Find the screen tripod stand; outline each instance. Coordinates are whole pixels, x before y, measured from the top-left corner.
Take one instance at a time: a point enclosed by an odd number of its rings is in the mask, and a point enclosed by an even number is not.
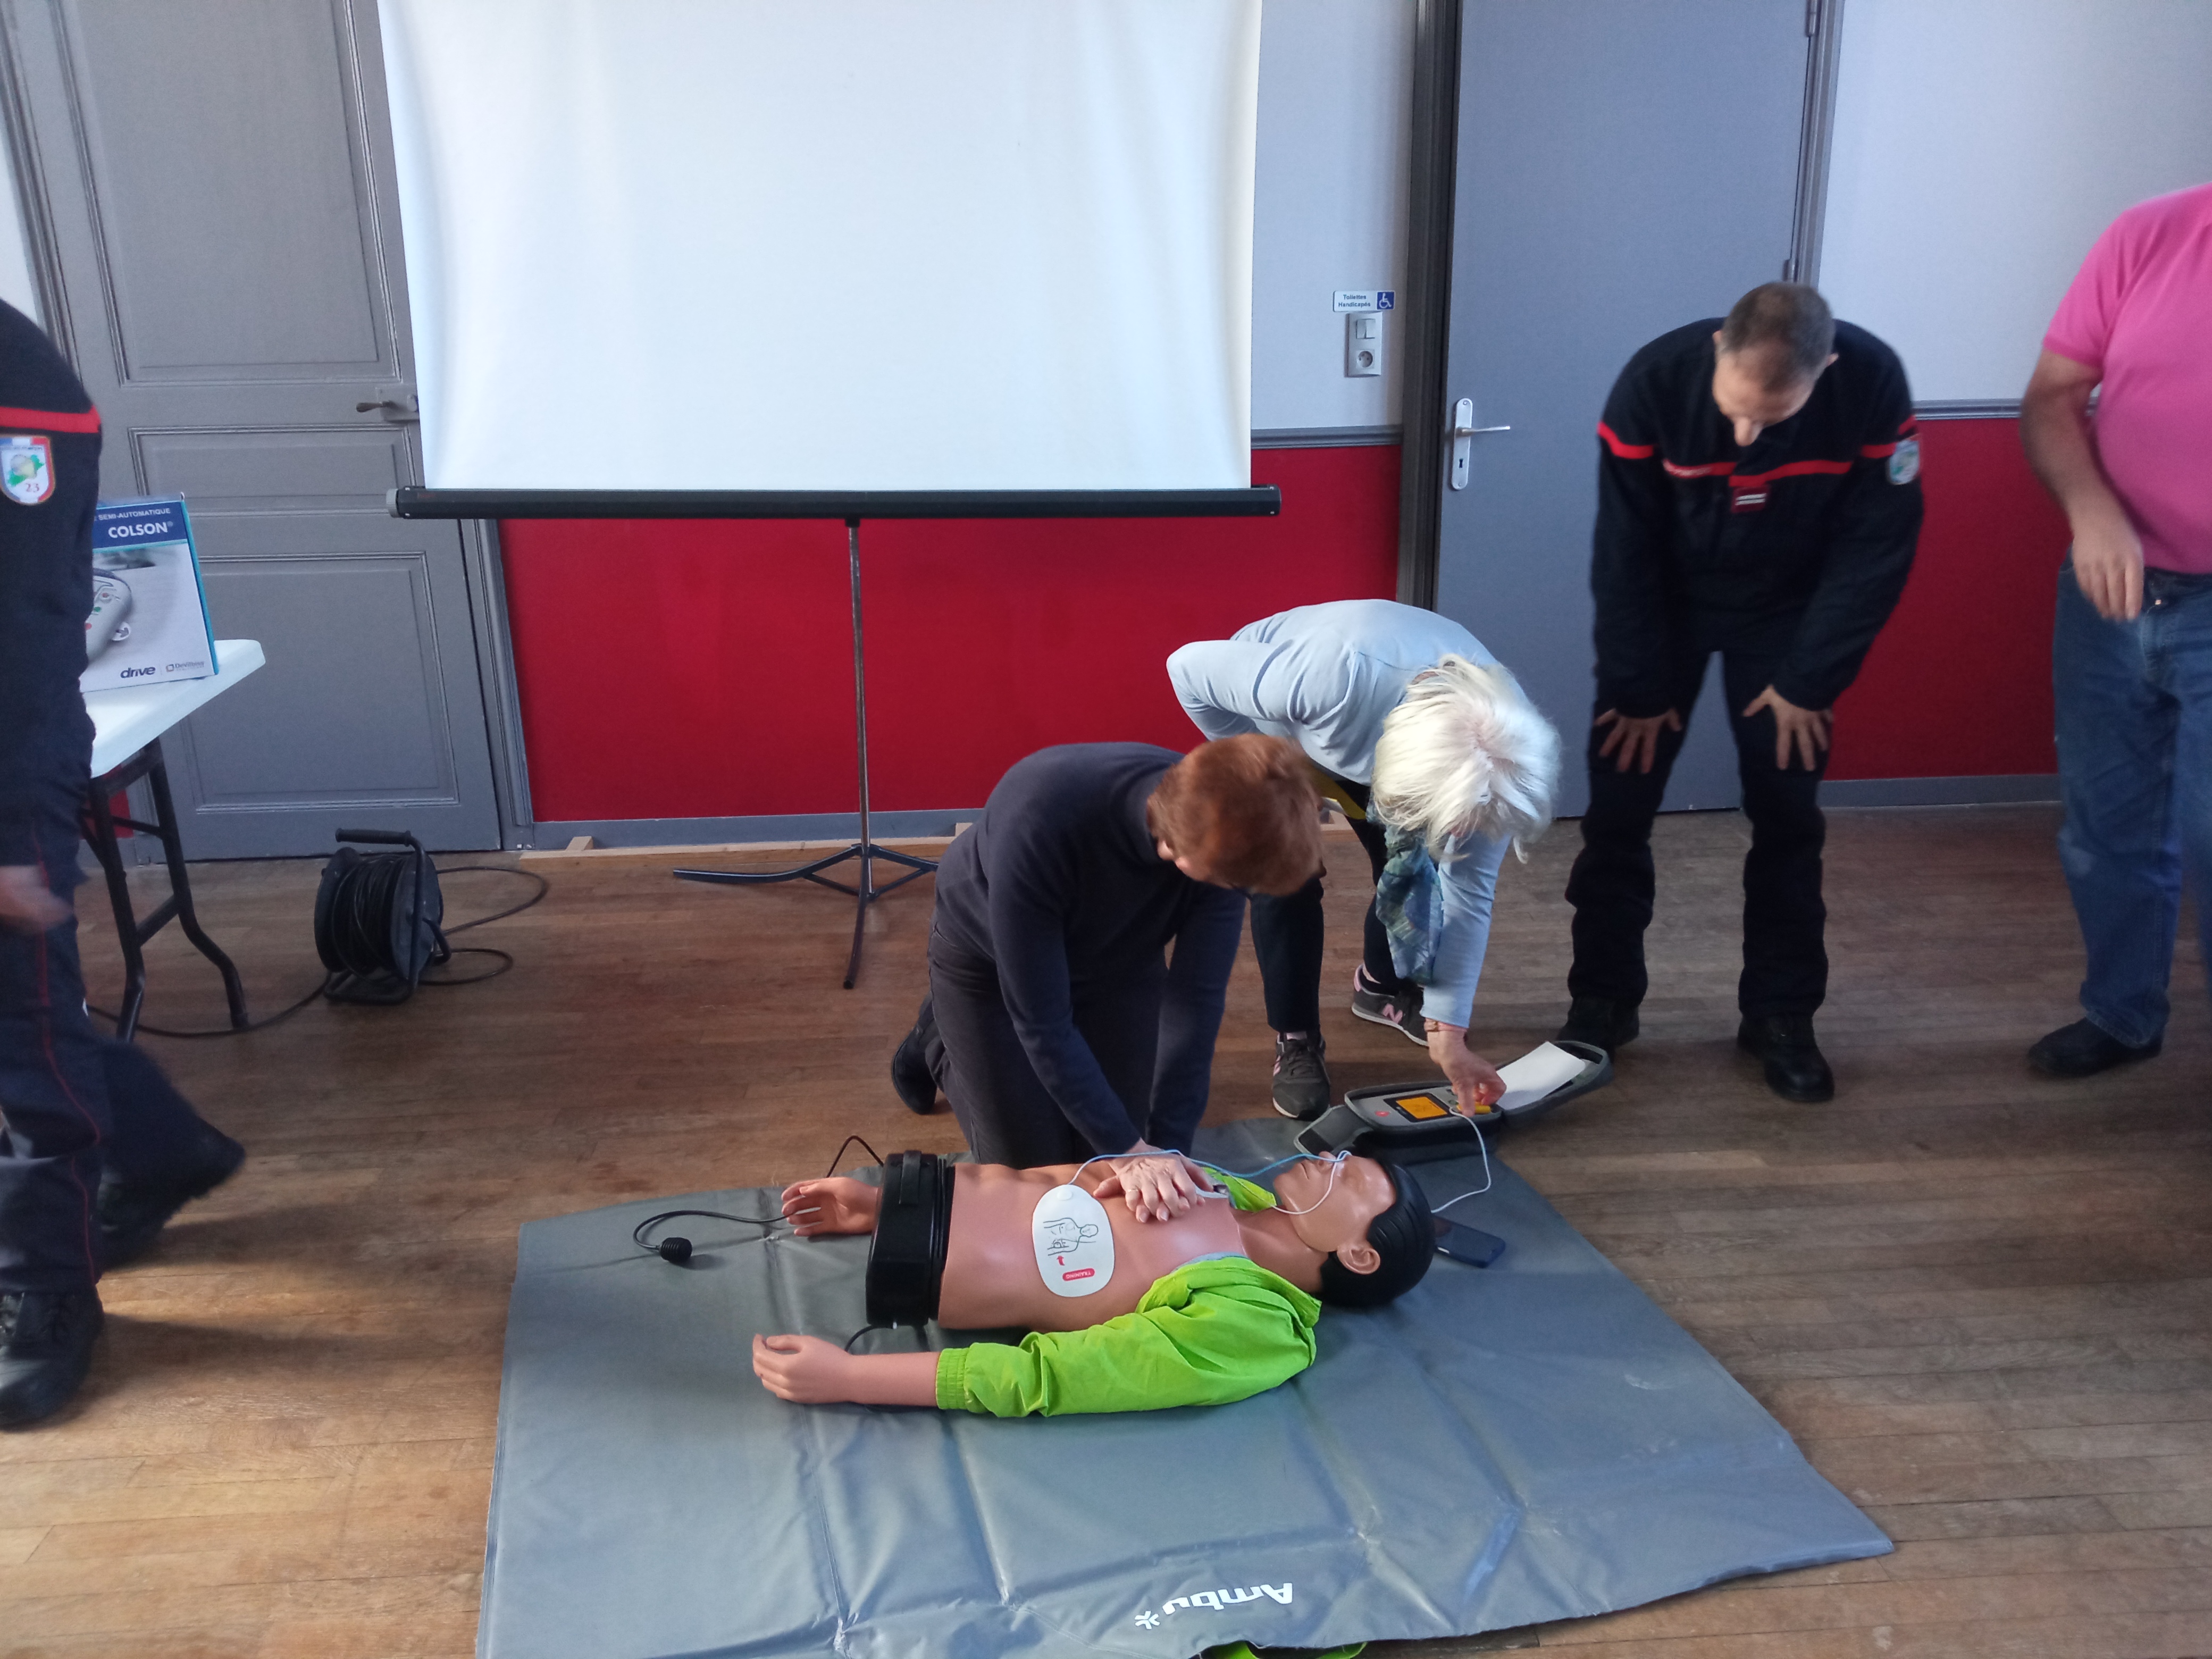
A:
[[[526,489],[435,489],[409,485],[388,492],[389,510],[398,519],[532,519],[842,520],[847,526],[851,594],[860,809],[857,842],[838,852],[789,869],[763,872],[678,870],[682,879],[750,886],[806,879],[856,898],[853,944],[843,985],[850,990],[858,976],[867,908],[879,898],[938,868],[936,862],[882,847],[871,839],[866,698],[858,534],[862,519],[1010,519],[1212,517],[1268,517],[1280,513],[1280,492],[1275,486],[1155,489],[743,490],[583,490]],[[850,861],[857,863],[857,884],[848,884],[822,872]],[[906,872],[879,886],[874,878],[877,862],[902,866]]]
[[[756,885],[806,880],[851,895],[857,900],[851,950],[842,983],[845,989],[854,988],[861,958],[866,920],[869,906],[883,896],[937,870],[937,862],[882,847],[871,839],[868,744],[860,556],[860,518],[845,520],[848,532],[859,798],[859,840],[840,851],[788,869],[764,872],[678,869],[673,872],[678,878],[720,884]],[[879,860],[906,867],[906,873],[878,886],[874,865]],[[848,884],[822,873],[849,860],[856,862],[855,884]]]

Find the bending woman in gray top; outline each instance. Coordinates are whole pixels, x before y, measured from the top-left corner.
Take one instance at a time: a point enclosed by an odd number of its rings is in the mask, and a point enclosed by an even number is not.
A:
[[[1209,739],[1257,732],[1294,741],[1322,776],[1316,781],[1345,809],[1368,853],[1378,884],[1378,903],[1368,912],[1364,962],[1355,974],[1352,1011],[1425,1045],[1463,1100],[1495,1100],[1504,1091],[1493,1066],[1466,1044],[1466,1030],[1486,951],[1496,877],[1508,845],[1538,836],[1549,823],[1559,764],[1559,738],[1510,675],[1468,630],[1431,611],[1382,600],[1352,600],[1294,609],[1246,626],[1230,639],[1187,644],[1169,658],[1168,670],[1183,708]],[[1322,885],[1319,877],[1285,896],[1253,896],[1253,932],[1277,1047],[1273,1096],[1278,1110],[1297,1118],[1316,1116],[1331,1099],[1319,1026],[1322,933]]]

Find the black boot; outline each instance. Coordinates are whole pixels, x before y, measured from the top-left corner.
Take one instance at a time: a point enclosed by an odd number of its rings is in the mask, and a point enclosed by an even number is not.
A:
[[[2124,1044],[2086,1018],[2046,1035],[2029,1049],[2027,1057],[2032,1066],[2047,1075],[2061,1078],[2080,1078],[2093,1075],[2120,1064],[2155,1057],[2162,1048],[2162,1037],[2140,1046]]]
[[[89,1289],[71,1292],[0,1291],[0,1428],[15,1428],[33,1424],[56,1413],[72,1398],[88,1371],[94,1344],[103,1325],[103,1314],[96,1291]]]
[[[1558,1039],[1595,1046],[1610,1054],[1638,1036],[1640,1027],[1637,1005],[1604,998],[1575,996],[1566,1021],[1556,1035]]]
[[[1833,1098],[1833,1076],[1815,1041],[1811,1015],[1778,1015],[1743,1018],[1737,1036],[1738,1046],[1762,1060],[1767,1085],[1784,1098],[1803,1103],[1820,1103]]]
[[[161,1180],[136,1182],[103,1177],[95,1203],[104,1266],[111,1270],[133,1261],[149,1249],[167,1222],[184,1204],[203,1196],[231,1177],[245,1161],[245,1147],[204,1122],[190,1164]]]
[[[925,997],[915,1024],[896,1050],[890,1064],[891,1081],[899,1098],[915,1114],[927,1115],[935,1112],[939,1092],[926,1053],[935,1031],[933,999]]]

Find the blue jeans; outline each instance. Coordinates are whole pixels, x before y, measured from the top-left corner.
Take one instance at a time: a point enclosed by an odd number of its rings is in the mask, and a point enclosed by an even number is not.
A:
[[[2194,885],[2208,963],[2212,963],[2212,576],[2147,569],[2142,611],[2132,623],[2106,622],[2080,591],[2069,561],[2060,574],[2053,653],[2058,757],[2065,816],[2058,845],[2087,949],[2087,969],[2080,1000],[2089,1021],[2121,1042],[2139,1047],[2160,1040],[2169,1012],[2168,986],[2185,876]]]

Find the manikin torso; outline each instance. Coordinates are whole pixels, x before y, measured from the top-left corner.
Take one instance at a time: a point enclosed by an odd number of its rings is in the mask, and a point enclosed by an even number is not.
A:
[[[1112,1231],[1114,1264],[1109,1281],[1091,1294],[1069,1297],[1047,1289],[1031,1237],[1039,1200],[1075,1175],[1073,1164],[1027,1169],[963,1164],[954,1165],[954,1191],[938,1318],[944,1327],[969,1329],[1016,1327],[1043,1332],[1086,1328],[1133,1310],[1156,1280],[1201,1255],[1246,1253],[1237,1211],[1225,1197],[1204,1199],[1170,1221],[1137,1221],[1118,1194],[1102,1200],[1103,1217]],[[1109,1166],[1095,1163],[1083,1169],[1075,1183],[1089,1191],[1111,1177]]]

